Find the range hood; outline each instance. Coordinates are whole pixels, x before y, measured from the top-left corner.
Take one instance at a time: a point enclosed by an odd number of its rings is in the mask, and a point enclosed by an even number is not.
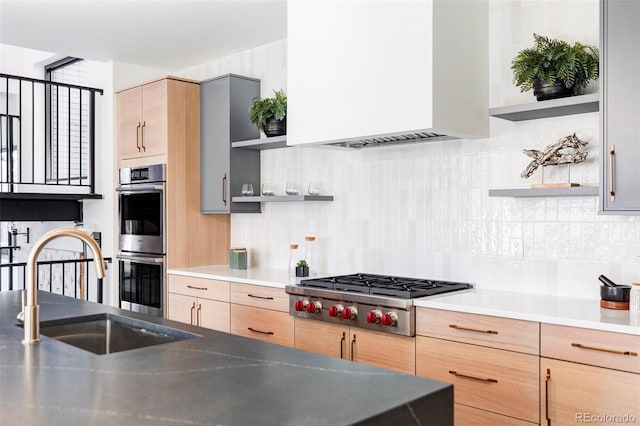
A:
[[[488,6],[486,0],[383,0],[365,1],[345,0],[335,1],[310,0],[302,2],[288,1],[287,70],[288,113],[287,145],[321,144],[351,148],[374,147],[464,138],[487,137],[489,132],[488,101],[489,83],[488,56]]]

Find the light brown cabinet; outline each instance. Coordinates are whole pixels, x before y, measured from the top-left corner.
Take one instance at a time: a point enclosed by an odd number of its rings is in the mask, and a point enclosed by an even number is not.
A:
[[[380,367],[409,374],[415,374],[415,339],[411,337],[401,336],[361,329],[340,324],[335,324],[295,317],[295,348],[300,349]]]
[[[228,282],[168,274],[168,291],[167,318],[173,320],[224,332],[230,332],[229,282]]]
[[[176,99],[169,99],[168,80],[165,79],[122,91],[117,94],[118,151],[120,160],[124,160],[161,155],[167,155],[169,112],[168,103],[181,101]]]

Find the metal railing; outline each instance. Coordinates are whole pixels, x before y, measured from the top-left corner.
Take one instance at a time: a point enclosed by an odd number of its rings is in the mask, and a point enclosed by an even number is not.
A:
[[[38,289],[103,304],[103,280],[96,277],[92,263],[95,259],[78,259],[43,261],[37,262],[38,268]],[[0,291],[24,289],[25,285],[26,262],[0,264]],[[104,258],[105,262],[112,263],[112,258]],[[95,287],[90,284],[95,283]]]
[[[0,74],[0,192],[44,192],[36,189],[38,185],[50,185],[79,188],[83,187],[89,193],[95,193],[95,140],[96,94],[103,95],[103,90],[94,88],[5,74]]]

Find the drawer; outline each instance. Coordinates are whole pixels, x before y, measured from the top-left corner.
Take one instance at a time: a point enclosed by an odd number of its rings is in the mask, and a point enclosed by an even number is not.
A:
[[[287,313],[252,307],[234,304],[231,304],[231,333],[234,334],[261,340],[292,347],[294,346],[294,318]]]
[[[537,424],[506,416],[501,415],[478,409],[461,404],[454,404],[454,422],[456,426],[485,426],[489,425],[496,426],[533,426]]]
[[[289,312],[289,297],[283,288],[280,288],[252,285],[236,283],[231,283],[231,301],[232,303],[285,312]]]
[[[222,301],[229,302],[229,288],[230,286],[228,282],[208,279],[168,274],[168,292]]]
[[[535,322],[489,316],[426,308],[416,308],[416,333],[423,336],[432,337],[514,351],[539,355],[539,323]]]
[[[539,356],[531,355],[418,336],[416,343],[416,375],[454,384],[454,399],[457,403],[524,420],[535,423],[539,422]]]
[[[636,373],[640,373],[640,336],[565,326],[546,324],[541,324],[541,356],[549,358],[553,358]]]

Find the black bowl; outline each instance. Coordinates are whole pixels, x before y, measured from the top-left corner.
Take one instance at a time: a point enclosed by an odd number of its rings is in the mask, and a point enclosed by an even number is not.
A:
[[[630,294],[631,286],[625,285],[620,285],[613,287],[602,285],[600,291],[601,295],[601,299],[606,301],[623,302],[629,302],[629,298]]]

